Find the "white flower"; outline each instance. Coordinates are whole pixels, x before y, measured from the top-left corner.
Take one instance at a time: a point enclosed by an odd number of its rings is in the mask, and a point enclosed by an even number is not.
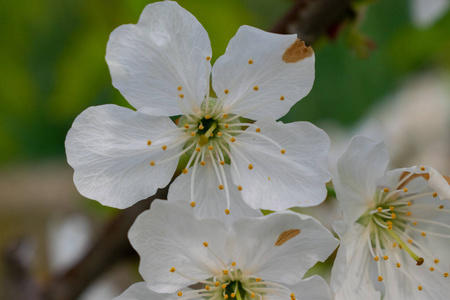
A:
[[[413,22],[417,27],[426,28],[431,26],[443,16],[447,13],[450,6],[450,0],[410,0],[412,1],[410,6],[411,16]]]
[[[331,286],[335,293],[335,299],[381,299],[382,295],[384,300],[405,299],[448,299],[450,288],[448,275],[450,263],[450,255],[448,251],[450,244],[450,220],[447,200],[450,200],[450,181],[429,167],[415,167],[385,171],[389,160],[384,144],[358,136],[352,140],[348,149],[338,161],[335,177],[333,183],[344,214],[344,219],[336,224],[335,228],[341,238],[341,245],[332,272]]]
[[[137,111],[113,105],[90,107],[77,117],[65,140],[68,162],[75,170],[74,181],[81,194],[109,206],[124,208],[155,193],[157,188],[167,185],[174,173],[180,157],[186,153],[190,158],[182,175],[174,182],[181,185],[181,190],[191,196],[185,204],[199,207],[207,201],[215,201],[222,211],[230,212],[230,199],[243,199],[250,207],[279,210],[295,206],[311,206],[322,202],[326,195],[325,183],[332,177],[327,169],[328,135],[308,122],[283,123],[274,121],[289,111],[290,107],[309,92],[314,80],[314,52],[294,35],[280,35],[268,33],[248,26],[242,26],[229,44],[225,54],[217,60],[212,71],[212,86],[218,98],[209,98],[211,46],[206,31],[194,17],[175,2],[166,1],[147,5],[137,25],[122,25],[111,34],[106,55],[114,85]],[[180,115],[178,126],[168,117]],[[205,199],[209,194],[218,192],[218,196],[213,199]],[[207,173],[212,186],[203,182]],[[257,119],[254,124],[243,118]],[[187,199],[175,193],[173,198]],[[229,196],[236,191],[237,197]]]
[[[329,289],[325,281],[317,276],[302,280],[306,271],[318,261],[324,261],[333,251],[338,243],[331,233],[313,218],[288,211],[255,218],[241,218],[229,226],[217,219],[198,219],[189,208],[182,206],[178,203],[156,200],[149,211],[142,213],[131,228],[129,234],[129,239],[141,258],[139,270],[145,281],[147,288],[154,292],[179,295],[181,299],[263,299],[267,300],[284,299],[331,299]],[[185,290],[186,287],[197,283],[201,284],[194,290]]]

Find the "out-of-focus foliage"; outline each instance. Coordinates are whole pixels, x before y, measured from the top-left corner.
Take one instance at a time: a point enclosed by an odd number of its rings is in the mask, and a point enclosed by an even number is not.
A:
[[[108,103],[129,106],[117,90],[112,87],[108,69],[104,59],[107,40],[111,31],[122,24],[136,23],[143,8],[150,1],[138,0],[102,0],[80,1],[55,0],[29,1],[24,5],[12,0],[3,0],[0,11],[2,42],[0,48],[0,92],[1,106],[0,115],[1,165],[7,161],[32,160],[50,156],[64,156],[64,141],[66,133],[75,117],[88,106]],[[409,1],[381,0],[369,6],[360,30],[379,46],[364,61],[352,54],[346,41],[346,27],[336,41],[330,42],[323,40],[315,46],[316,58],[316,82],[310,95],[296,105],[283,121],[305,120],[316,121],[323,118],[332,118],[343,124],[349,125],[356,121],[372,103],[396,87],[405,76],[419,69],[437,66],[450,68],[450,18],[448,14],[428,30],[415,29],[409,19]],[[196,16],[208,31],[212,42],[214,56],[213,61],[223,53],[228,42],[240,25],[247,24],[269,30],[291,5],[291,1],[267,0],[236,0],[220,1],[198,0],[194,1],[180,0],[180,4]]]

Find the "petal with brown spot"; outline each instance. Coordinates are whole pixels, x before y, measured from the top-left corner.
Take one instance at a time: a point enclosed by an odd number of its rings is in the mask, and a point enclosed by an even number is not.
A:
[[[280,234],[275,244],[275,246],[280,246],[287,242],[289,240],[300,234],[301,230],[299,229],[291,229],[286,231],[285,231]]]
[[[297,39],[293,44],[286,49],[282,57],[282,60],[287,63],[295,63],[308,57],[312,56],[314,52],[311,46],[306,46],[305,42],[300,40],[301,39]]]

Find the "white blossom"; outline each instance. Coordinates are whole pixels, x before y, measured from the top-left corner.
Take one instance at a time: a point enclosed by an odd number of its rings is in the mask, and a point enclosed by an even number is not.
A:
[[[450,255],[448,251],[450,243],[450,220],[449,215],[450,179],[439,174],[436,170],[429,167],[421,166],[385,171],[389,160],[387,152],[383,143],[378,143],[364,137],[356,136],[352,141],[346,152],[339,158],[333,183],[336,190],[337,197],[343,209],[344,219],[335,223],[335,228],[341,238],[341,243],[333,269],[331,283],[336,299],[382,299],[386,300],[403,299],[447,299],[450,292],[449,277]]]
[[[260,209],[281,210],[295,206],[313,206],[323,201],[326,195],[325,184],[331,177],[326,165],[330,138],[322,130],[307,122],[282,123],[275,121],[288,112],[292,105],[310,92],[314,79],[314,52],[294,35],[277,35],[244,25],[231,40],[224,55],[218,58],[211,71],[211,48],[207,33],[195,17],[171,0],[147,5],[138,23],[120,26],[110,35],[106,57],[114,85],[137,111],[113,105],[90,107],[77,117],[67,136],[66,147],[68,162],[75,169],[74,182],[81,194],[109,206],[124,208],[155,193],[157,189],[169,184],[182,154],[189,157],[183,173],[173,184],[179,186],[171,198],[186,201],[185,205],[195,207],[199,213],[210,210],[199,207],[209,201],[215,201],[215,205],[228,214],[233,207],[232,198],[247,204],[235,204],[242,209]],[[211,72],[213,86],[217,98],[209,97]],[[181,116],[175,124],[168,116]],[[210,184],[204,184],[207,175]]]

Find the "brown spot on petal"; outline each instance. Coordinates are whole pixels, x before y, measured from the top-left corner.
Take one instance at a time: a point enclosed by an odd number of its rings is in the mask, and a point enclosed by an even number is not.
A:
[[[304,41],[297,39],[293,44],[286,49],[282,57],[282,60],[287,63],[295,63],[306,58],[311,56],[314,52],[311,46],[306,46]]]
[[[287,242],[289,240],[300,234],[301,230],[299,229],[291,229],[286,231],[285,231],[280,234],[275,244],[275,246],[280,246]]]
[[[414,179],[419,177],[423,177],[424,179],[428,181],[430,177],[429,173],[421,173],[419,174],[415,174],[411,176],[404,182],[398,187],[398,189],[402,189],[410,182]],[[399,181],[400,181],[404,178],[410,174],[410,172],[406,171],[400,175]]]
[[[450,186],[450,176],[444,175],[443,176],[444,178],[448,183]]]

